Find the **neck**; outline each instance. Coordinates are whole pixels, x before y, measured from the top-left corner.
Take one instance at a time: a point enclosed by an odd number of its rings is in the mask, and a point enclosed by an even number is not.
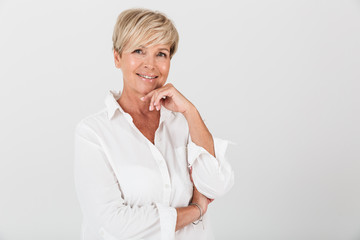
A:
[[[119,99],[117,101],[123,110],[131,115],[152,116],[161,114],[158,111],[154,110],[153,111],[149,111],[150,99],[146,101],[143,101],[139,99],[144,96],[143,94],[139,93],[130,93],[124,88]]]

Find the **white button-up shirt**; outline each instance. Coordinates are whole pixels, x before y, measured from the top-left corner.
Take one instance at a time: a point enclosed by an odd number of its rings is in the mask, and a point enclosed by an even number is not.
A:
[[[75,137],[75,157],[74,172],[76,189],[83,215],[82,234],[82,240],[157,239],[169,240],[176,239],[191,240],[212,239],[213,235],[207,213],[203,218],[203,222],[196,225],[190,224],[175,232],[177,213],[175,208],[188,206],[193,194],[193,184],[190,179],[188,167],[192,166],[192,175],[194,183],[199,192],[212,199],[216,198],[224,194],[232,187],[234,180],[233,171],[225,158],[225,152],[229,141],[213,137],[216,159],[203,148],[192,142],[189,132],[187,121],[181,113],[170,111],[161,106],[159,126],[155,133],[155,144],[151,143],[138,129],[134,124],[131,115],[125,112],[118,103],[121,92],[110,91],[105,100],[106,108],[81,120],[76,126]]]

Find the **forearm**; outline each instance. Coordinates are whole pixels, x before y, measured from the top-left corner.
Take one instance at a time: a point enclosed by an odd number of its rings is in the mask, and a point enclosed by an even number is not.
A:
[[[191,206],[176,208],[177,214],[177,218],[176,227],[175,231],[176,231],[195,221],[199,219],[200,215],[200,211],[199,211],[198,207],[197,207],[193,205],[189,205]]]
[[[183,114],[188,122],[189,130],[192,142],[193,142],[197,145],[202,147],[215,157],[214,144],[213,139],[211,134],[207,128],[200,115],[200,114],[194,105],[191,105]]]

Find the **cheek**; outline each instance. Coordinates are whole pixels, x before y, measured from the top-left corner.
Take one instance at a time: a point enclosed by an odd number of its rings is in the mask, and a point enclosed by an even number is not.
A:
[[[132,70],[136,69],[137,65],[138,67],[138,62],[134,59],[130,59],[132,60],[128,61],[128,65],[130,70]]]
[[[127,63],[123,65],[123,73],[127,74],[131,74],[130,75],[134,72],[135,72],[138,66],[137,62],[133,60],[129,60],[125,62]]]
[[[163,75],[167,76],[169,72],[170,66],[170,64],[169,63],[165,63],[163,64],[162,64],[160,68],[161,70],[162,75]]]

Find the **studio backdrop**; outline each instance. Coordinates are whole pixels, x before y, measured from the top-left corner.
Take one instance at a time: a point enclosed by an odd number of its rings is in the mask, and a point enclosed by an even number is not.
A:
[[[273,240],[360,240],[360,96],[360,2],[355,0],[331,1],[312,0],[298,1],[108,1],[20,1],[0,0],[0,105],[1,113],[0,136],[0,240],[80,240],[82,215],[75,191],[73,171],[74,155],[74,132],[76,124],[83,118],[104,108],[104,99],[109,90],[122,90],[122,73],[114,65],[111,36],[116,19],[121,11],[133,7],[143,7],[161,11],[174,21],[180,35],[179,49],[171,61],[171,68],[168,80],[195,105],[213,135],[237,143],[228,147],[227,157],[235,172],[235,184],[229,193],[208,206],[216,239]]]

